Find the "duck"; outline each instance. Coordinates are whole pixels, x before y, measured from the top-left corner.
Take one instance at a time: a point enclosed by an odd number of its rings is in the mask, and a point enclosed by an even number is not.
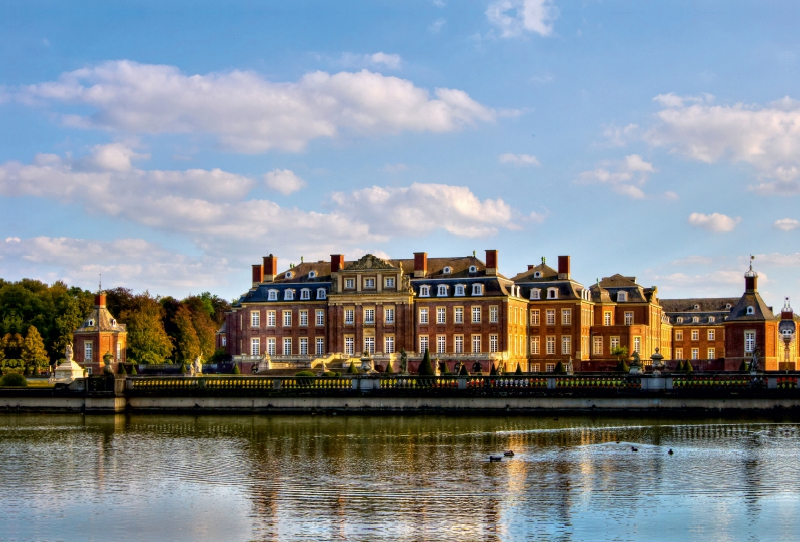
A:
[[[674,453],[672,449],[670,448],[668,451],[668,455],[673,455]]]
[[[631,446],[631,450],[635,452],[639,451],[638,450],[638,448],[634,446]]]
[[[512,451],[514,450],[507,450],[509,451],[505,451],[503,455],[506,457],[512,457],[516,454]]]
[[[501,456],[496,456],[490,455],[489,457],[489,461],[492,462],[499,462],[503,459],[502,458]]]

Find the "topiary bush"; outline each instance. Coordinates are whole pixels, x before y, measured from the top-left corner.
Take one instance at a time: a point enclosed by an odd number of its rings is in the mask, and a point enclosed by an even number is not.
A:
[[[624,361],[620,361],[618,365],[618,371],[621,373],[628,373],[630,372],[630,368],[626,362]]]
[[[331,371],[327,371],[322,374],[323,377],[327,377],[331,378],[336,377],[340,377],[341,375],[341,373],[339,372]]]
[[[385,369],[384,373],[387,374],[394,374],[394,370],[393,369],[391,360],[390,359],[387,363],[386,369]]]
[[[429,351],[426,347],[423,358],[418,370],[418,374],[422,376],[434,376],[435,372],[430,357]]]
[[[469,375],[466,365],[462,365],[460,371],[459,370],[459,375],[463,376],[467,376]]]
[[[28,384],[27,380],[22,374],[14,373],[9,373],[0,377],[0,386],[19,387],[26,387]]]
[[[354,361],[351,361],[351,363],[347,371],[345,372],[348,374],[359,374],[359,370],[358,369],[355,365]]]
[[[234,364],[231,374],[235,375],[239,375],[241,374],[241,370],[239,368],[238,364]]]
[[[554,373],[559,374],[566,374],[566,368],[562,361],[559,360],[554,369]]]
[[[522,371],[520,363],[518,363],[515,373],[515,375],[523,375],[523,371]]]
[[[748,365],[746,361],[744,360],[743,359],[737,371],[744,372],[748,371]]]
[[[300,377],[313,377],[317,375],[313,372],[309,370],[301,370],[295,374],[295,376]]]
[[[684,369],[687,372],[693,372],[693,367],[690,361],[688,359],[685,364]]]
[[[496,376],[497,374],[497,370],[493,362],[492,364],[489,375],[492,376]]]
[[[136,364],[132,364],[130,375],[137,375],[138,373],[136,366]]]
[[[180,370],[180,374],[187,374],[189,371],[185,363],[184,362],[181,366]]]

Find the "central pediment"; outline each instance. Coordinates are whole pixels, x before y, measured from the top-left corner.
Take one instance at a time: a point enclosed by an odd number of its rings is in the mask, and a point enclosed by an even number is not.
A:
[[[400,270],[388,262],[371,254],[367,254],[358,260],[352,263],[345,268],[344,271],[361,271],[384,270]]]

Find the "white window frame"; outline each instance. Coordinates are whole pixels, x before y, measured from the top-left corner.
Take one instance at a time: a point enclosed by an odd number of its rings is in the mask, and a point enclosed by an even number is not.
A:
[[[267,340],[267,354],[271,356],[275,356],[277,352],[276,345],[276,338],[272,337],[268,337]]]
[[[707,340],[712,341],[716,340],[715,337],[715,330],[711,329],[707,331]]]
[[[593,355],[603,355],[603,336],[595,336],[593,339]]]
[[[300,337],[299,340],[299,355],[308,355],[308,337]]]
[[[251,328],[259,328],[260,326],[260,317],[261,313],[260,310],[255,310],[251,311]]]
[[[436,346],[437,348],[436,352],[441,354],[442,353],[446,353],[446,336],[444,335],[437,335],[436,340],[437,342]]]
[[[307,327],[308,325],[308,311],[306,310],[300,310],[299,313],[299,325],[302,327]]]
[[[315,342],[316,345],[315,350],[317,356],[323,356],[325,353],[324,340],[325,342],[324,338],[320,337],[316,337]]]
[[[530,292],[530,299],[533,300],[537,300],[541,299],[541,289],[537,288],[532,288]]]
[[[754,351],[756,342],[756,332],[754,331],[748,330],[744,332],[744,349],[745,353],[750,354]]]
[[[455,291],[454,296],[458,297],[465,296],[465,286],[461,284],[457,284],[456,286],[455,284]]]
[[[635,352],[641,354],[641,337],[639,336],[634,336],[633,339],[633,352]]]
[[[561,351],[562,355],[568,355],[572,353],[571,346],[571,336],[567,335],[562,335],[562,347]]]
[[[464,336],[462,335],[455,335],[454,338],[454,351],[459,354],[464,353]]]
[[[251,338],[251,342],[250,355],[253,356],[260,356],[261,354],[260,343],[260,338],[254,337],[255,338]]]
[[[530,325],[533,326],[539,326],[540,324],[540,310],[538,309],[532,309],[530,312]]]
[[[627,292],[622,291],[618,291],[620,292],[617,292],[617,302],[626,302],[627,300]]]
[[[558,299],[558,289],[554,287],[551,287],[547,289],[548,294],[547,299]]]
[[[691,359],[694,360],[699,360],[699,348],[692,348],[691,351]]]
[[[480,306],[472,306],[471,310],[472,318],[471,322],[474,324],[481,323],[482,317],[482,311]]]
[[[446,297],[448,294],[448,286],[446,285],[438,285],[437,290],[437,296],[440,297]]]
[[[707,351],[707,359],[712,360],[712,359],[716,359],[715,350],[715,348],[708,348]]]
[[[354,337],[350,336],[346,336],[345,338],[344,336],[344,342],[345,354],[351,356],[355,355],[354,354]]]
[[[604,326],[609,326],[613,325],[612,315],[612,311],[604,311]]]
[[[546,363],[545,365],[545,369],[546,373],[550,373],[554,372],[556,364],[554,363]]]
[[[310,300],[310,289],[306,288],[302,288],[304,289],[301,289],[301,295],[300,299],[303,300]]]
[[[422,285],[421,287],[420,285],[420,297],[430,297],[430,286],[426,285]]]
[[[713,316],[709,316],[708,318],[708,322],[711,323],[715,323],[715,317]]]
[[[546,355],[555,355],[556,351],[556,337],[553,335],[547,335],[546,338]]]
[[[562,316],[562,325],[571,325],[571,309],[563,309],[561,310]]]
[[[92,361],[93,355],[93,342],[91,341],[85,341],[84,344],[84,361],[88,362]]]
[[[388,308],[384,308],[384,324],[394,324],[395,322],[395,309],[390,307]]]
[[[419,323],[425,325],[429,324],[429,309],[426,307],[419,309]]]
[[[436,318],[436,323],[439,324],[446,324],[446,314],[447,310],[446,307],[437,307],[436,310],[437,317]]]
[[[371,289],[369,290],[375,289],[375,279],[373,278],[365,278],[364,280],[364,284],[363,288],[366,289]]]
[[[691,340],[694,341],[699,341],[699,330],[695,329],[694,329],[692,330],[691,331]]]
[[[373,308],[365,308],[364,311],[364,324],[368,324],[372,325],[375,324],[375,309]]]
[[[489,351],[490,353],[494,353],[498,352],[499,344],[499,339],[497,334],[490,334],[489,337]]]
[[[454,307],[454,323],[457,324],[464,324],[464,307]]]
[[[278,291],[271,288],[268,292],[268,300],[271,301],[277,301],[278,299]]]
[[[364,338],[364,353],[367,354],[371,354],[371,355],[375,353],[375,336],[368,336]]]
[[[318,288],[317,291],[317,298],[318,300],[322,300],[326,299],[326,289],[324,288]]]
[[[324,326],[325,320],[325,311],[322,309],[317,309],[315,312],[315,326]]]
[[[633,325],[634,321],[634,312],[630,311],[628,311],[624,313],[624,321],[625,325],[629,325],[627,326]]]
[[[344,284],[345,284],[344,288],[350,290],[355,289],[355,278],[345,278],[344,280]]]
[[[344,324],[347,325],[354,325],[355,321],[354,313],[355,313],[354,309],[344,309]]]
[[[612,336],[611,338],[610,336],[609,348],[610,348],[609,352],[613,351],[614,349],[619,348],[621,343],[620,341],[620,337],[618,336]]]
[[[286,289],[284,292],[284,300],[294,300],[294,290],[292,289]]]
[[[388,335],[384,337],[384,354],[390,354],[395,352],[395,337],[392,335]]]
[[[395,278],[393,277],[386,277],[384,280],[384,287],[388,289],[395,288]]]
[[[546,325],[550,326],[555,325],[556,321],[556,310],[554,309],[547,309],[546,312]]]
[[[674,358],[679,360],[683,359],[683,348],[676,348],[675,350],[675,354]]]
[[[284,337],[283,340],[283,354],[284,356],[288,356],[292,355],[292,338],[290,337]]]
[[[489,322],[492,323],[498,323],[498,317],[499,311],[498,306],[490,306],[489,309]]]
[[[266,312],[267,316],[266,327],[276,327],[276,311],[274,310],[270,310]]]
[[[683,339],[683,330],[676,330],[675,333],[675,340],[678,341],[682,341]]]
[[[534,355],[539,355],[540,353],[540,337],[538,336],[535,336],[531,337],[531,354]]]
[[[292,311],[290,310],[283,310],[282,313],[282,318],[283,326],[281,327],[292,327]]]
[[[425,350],[429,350],[429,336],[427,335],[420,335],[419,338],[419,352],[420,354],[424,354]]]
[[[475,296],[479,296],[483,295],[483,285],[481,284],[473,284],[472,287],[472,295]]]
[[[473,334],[471,342],[472,342],[472,353],[477,354],[482,352],[481,338],[481,334]]]

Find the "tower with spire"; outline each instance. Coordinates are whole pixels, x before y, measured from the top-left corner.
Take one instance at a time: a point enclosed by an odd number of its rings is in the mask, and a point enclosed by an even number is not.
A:
[[[94,374],[102,373],[108,364],[109,369],[117,373],[119,363],[126,363],[127,332],[125,325],[118,323],[116,319],[109,311],[106,304],[106,294],[102,289],[102,283],[100,279],[93,310],[84,320],[80,327],[73,332],[74,355],[76,362]]]

